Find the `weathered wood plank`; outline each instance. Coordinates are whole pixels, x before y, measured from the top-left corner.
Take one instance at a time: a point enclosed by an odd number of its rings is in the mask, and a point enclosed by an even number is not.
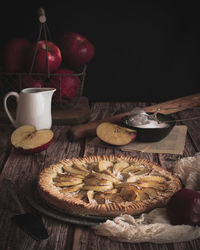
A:
[[[54,134],[54,138],[52,143],[46,151],[36,154],[24,154],[17,151],[16,149],[12,148],[9,157],[5,163],[1,174],[1,178],[9,178],[18,186],[18,193],[26,209],[31,209],[26,203],[22,194],[26,191],[26,184],[37,178],[40,171],[45,167],[57,162],[62,159],[69,158],[75,156],[79,156],[81,151],[81,147],[80,143],[69,143],[66,138],[67,127],[63,126],[57,127],[53,127]],[[3,206],[3,210],[0,210],[0,216],[5,219],[0,221],[0,233],[2,242],[1,247],[3,249],[9,249],[8,242],[15,243],[16,249],[62,249],[67,249],[66,246],[72,245],[73,233],[73,226],[69,224],[62,222],[43,216],[44,222],[50,235],[50,237],[48,241],[37,242],[19,230],[16,226],[11,224],[10,219],[11,215],[17,213],[18,209],[15,204],[8,195],[5,189],[2,186],[0,195],[0,199],[4,202]],[[14,236],[9,234],[10,230],[14,232],[15,238],[10,238]],[[8,225],[5,228],[4,225]],[[23,238],[25,240],[19,240]],[[17,240],[17,235],[19,236]]]
[[[186,125],[187,125],[188,129],[188,133],[191,138],[193,143],[194,143],[194,148],[195,146],[196,151],[200,151],[200,133],[197,132],[200,131],[200,108],[192,108],[194,109],[189,109],[184,112],[179,112],[179,116],[181,120],[182,119],[186,120],[182,122]],[[194,118],[198,118],[199,119],[194,119]]]
[[[7,125],[2,125],[0,128],[0,134],[1,132],[0,141],[0,174],[3,168],[4,164],[6,161],[9,155],[11,149],[10,136],[13,130],[13,126],[6,124]]]
[[[172,171],[175,163],[177,160],[183,157],[193,156],[196,153],[199,146],[198,140],[200,139],[199,135],[193,131],[198,131],[200,127],[199,123],[197,121],[199,120],[183,121],[178,121],[182,119],[187,119],[191,117],[198,116],[198,114],[195,115],[193,112],[195,110],[188,110],[183,112],[181,112],[174,114],[173,115],[174,119],[178,120],[177,124],[183,124],[187,126],[188,128],[188,130],[186,138],[185,146],[183,155],[167,154],[159,154],[159,156],[158,157],[161,165],[170,171]],[[199,114],[199,109],[198,112]]]
[[[36,178],[42,169],[62,159],[93,154],[113,154],[118,155],[123,154],[145,158],[157,162],[167,169],[172,170],[174,162],[181,157],[193,155],[200,149],[200,136],[198,132],[200,127],[199,120],[183,122],[188,126],[188,134],[183,156],[178,155],[160,154],[151,154],[136,152],[123,152],[116,148],[104,148],[87,145],[89,138],[85,140],[82,139],[76,142],[70,142],[67,140],[66,133],[69,127],[67,126],[54,126],[53,130],[55,134],[52,144],[47,150],[38,154],[30,155],[21,154],[11,147],[10,142],[10,135],[13,128],[6,125],[0,125],[0,149],[3,153],[0,155],[1,179],[6,177],[17,183],[18,193],[23,203],[28,210],[32,210],[23,197],[23,193],[26,188],[26,184]],[[0,235],[1,249],[18,249],[22,250],[28,249],[32,250],[39,249],[58,250],[67,249],[80,250],[97,249],[102,250],[107,249],[124,250],[137,249],[150,250],[158,249],[162,250],[173,249],[199,249],[199,240],[173,244],[158,244],[142,243],[138,244],[122,243],[103,237],[96,235],[91,228],[77,226],[69,224],[44,216],[43,217],[45,225],[50,235],[48,240],[39,242],[26,235],[15,226],[11,224],[10,216],[18,212],[16,205],[10,198],[5,189],[0,181],[0,197],[1,201],[0,212]],[[136,106],[144,106],[147,104],[141,103],[93,103],[91,106],[91,112],[90,119],[93,120],[102,118],[107,116],[132,110]],[[195,109],[180,112],[174,116],[183,119],[193,116],[200,116],[200,110]]]

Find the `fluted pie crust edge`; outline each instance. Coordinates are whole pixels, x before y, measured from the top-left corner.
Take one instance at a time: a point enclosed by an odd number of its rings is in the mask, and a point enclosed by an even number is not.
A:
[[[181,184],[179,179],[163,168],[156,163],[148,160],[135,157],[120,155],[121,156],[107,155],[100,156],[96,155],[92,155],[84,158],[73,158],[58,162],[42,170],[38,179],[37,189],[41,197],[49,204],[68,213],[79,215],[92,215],[108,217],[114,217],[123,214],[137,215],[143,212],[146,212],[154,208],[165,206],[170,197],[177,191],[181,189]],[[74,197],[77,192],[65,193],[61,192],[63,187],[56,186],[54,181],[58,176],[63,174],[63,165],[72,166],[76,162],[83,165],[84,167],[91,164],[97,165],[101,162],[110,162],[114,164],[121,161],[130,163],[129,165],[145,166],[149,172],[141,175],[141,178],[145,176],[159,176],[166,179],[165,190],[157,190],[153,188],[156,192],[156,195],[148,195],[146,199],[136,196],[135,200],[125,200],[118,202],[116,201],[101,203],[96,202],[95,199],[89,201]],[[134,187],[135,188],[134,182],[128,183],[123,179],[118,182],[115,186],[119,187],[122,183],[126,182],[125,188]],[[137,186],[141,184],[136,184],[136,192],[145,189]],[[120,188],[113,187],[117,192],[121,194]],[[98,192],[94,191],[91,191],[92,194],[97,193],[103,194],[105,191]],[[83,180],[82,185],[86,187]],[[87,190],[81,192],[87,192],[91,190]],[[140,180],[135,183],[140,183]],[[140,176],[136,178],[140,178]]]

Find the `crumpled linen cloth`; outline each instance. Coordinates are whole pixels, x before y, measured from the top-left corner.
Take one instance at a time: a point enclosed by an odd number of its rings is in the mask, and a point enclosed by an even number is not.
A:
[[[126,214],[115,218],[113,220],[109,220],[94,227],[95,233],[99,235],[106,236],[116,241],[136,243],[141,242],[164,243],[180,242],[192,240],[200,237],[200,227],[196,225],[196,227],[188,225],[171,225],[167,216],[166,212],[166,208],[157,208],[147,213],[143,213],[138,217],[134,217]],[[200,153],[196,153],[193,157],[185,157],[179,160],[175,164],[174,169],[174,173],[179,177],[186,188],[189,188],[197,191],[200,190],[200,170]]]

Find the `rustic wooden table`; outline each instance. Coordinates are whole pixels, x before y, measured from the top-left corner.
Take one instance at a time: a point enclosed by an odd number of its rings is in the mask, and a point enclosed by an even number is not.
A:
[[[199,249],[200,239],[188,242],[164,244],[141,243],[135,244],[117,242],[105,237],[97,236],[91,228],[64,222],[54,219],[44,215],[43,219],[50,236],[47,240],[37,241],[33,239],[11,223],[10,217],[18,212],[15,202],[10,198],[2,182],[2,178],[8,178],[18,185],[18,193],[27,211],[33,210],[23,195],[26,190],[26,184],[37,178],[39,172],[50,164],[55,163],[62,159],[66,158],[96,154],[117,154],[115,155],[125,154],[133,156],[137,155],[157,162],[170,171],[173,164],[179,157],[191,156],[200,150],[200,124],[199,120],[189,120],[181,123],[187,125],[188,129],[184,153],[183,155],[155,154],[136,152],[137,151],[124,153],[117,149],[105,148],[88,145],[88,138],[73,142],[68,141],[66,135],[69,126],[52,126],[55,136],[51,146],[45,151],[37,154],[27,155],[18,152],[10,145],[10,136],[13,130],[12,126],[8,124],[0,124],[0,169],[1,173],[0,186],[0,214],[1,218],[0,223],[0,249],[6,250],[9,249],[16,249],[20,250],[27,249],[40,249],[57,250],[67,249],[79,250],[100,249],[104,250],[107,249],[148,249],[182,249]],[[91,106],[91,120],[98,119],[120,112],[130,111],[133,107],[149,105],[144,103],[93,103]],[[178,119],[186,119],[196,116],[200,116],[200,109],[189,109],[172,115]]]

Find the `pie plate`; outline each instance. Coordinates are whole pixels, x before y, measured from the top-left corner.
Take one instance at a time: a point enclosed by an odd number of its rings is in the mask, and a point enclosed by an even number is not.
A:
[[[81,215],[75,215],[62,210],[58,208],[53,207],[53,205],[50,205],[42,199],[39,195],[37,191],[36,185],[36,181],[35,181],[28,184],[27,191],[25,195],[25,197],[29,204],[35,209],[41,213],[52,218],[69,223],[74,224],[85,226],[93,226],[97,225],[102,222],[104,222],[108,219],[112,219],[109,217],[102,217],[90,215],[85,216]]]

